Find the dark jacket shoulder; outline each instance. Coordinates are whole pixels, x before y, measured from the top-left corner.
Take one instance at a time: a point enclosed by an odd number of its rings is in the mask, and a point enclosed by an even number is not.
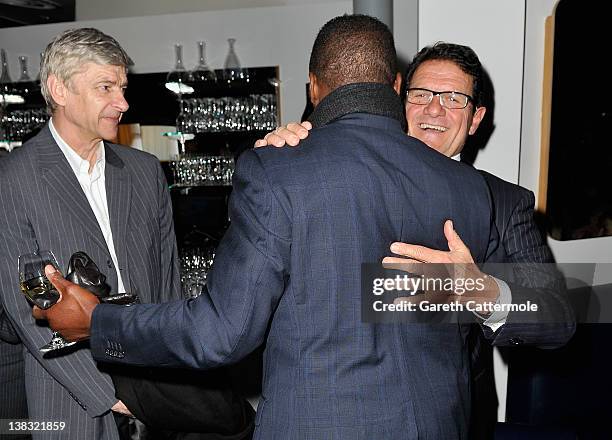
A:
[[[483,170],[478,170],[485,180],[490,191],[494,202],[496,201],[504,200],[506,204],[516,205],[521,199],[526,199],[530,201],[532,206],[535,199],[533,192],[519,185],[509,182]]]

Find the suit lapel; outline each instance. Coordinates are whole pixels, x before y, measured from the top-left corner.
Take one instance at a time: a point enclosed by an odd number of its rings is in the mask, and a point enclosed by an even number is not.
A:
[[[125,166],[123,161],[109,145],[105,142],[105,151],[106,159],[105,176],[107,200],[111,227],[116,252],[120,268],[124,269],[121,273],[126,290],[129,292],[131,288],[129,276],[128,258],[127,245],[127,228],[131,203],[131,176]]]
[[[56,143],[46,126],[37,137],[38,145],[38,161],[41,178],[49,189],[49,196],[54,199],[60,205],[74,218],[99,246],[108,251],[102,232],[88,201],[73,171],[64,155]]]

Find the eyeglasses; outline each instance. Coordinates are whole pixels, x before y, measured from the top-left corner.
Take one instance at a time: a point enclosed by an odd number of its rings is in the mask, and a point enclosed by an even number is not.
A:
[[[440,104],[442,106],[449,109],[464,109],[471,100],[473,103],[473,98],[469,95],[454,91],[443,91],[439,92],[423,88],[411,88],[407,90],[407,101],[412,104],[421,105],[426,105],[430,103],[435,95],[439,96]]]

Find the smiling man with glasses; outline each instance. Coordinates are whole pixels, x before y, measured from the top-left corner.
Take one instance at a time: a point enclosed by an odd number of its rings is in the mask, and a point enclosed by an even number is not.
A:
[[[445,43],[440,43],[423,49],[416,55],[408,69],[405,82],[408,86],[406,94],[406,116],[408,124],[408,134],[417,138],[441,153],[450,157],[458,155],[464,147],[468,136],[475,133],[484,117],[486,112],[483,102],[482,81],[482,68],[475,53],[468,47]],[[440,99],[432,99],[436,95]]]

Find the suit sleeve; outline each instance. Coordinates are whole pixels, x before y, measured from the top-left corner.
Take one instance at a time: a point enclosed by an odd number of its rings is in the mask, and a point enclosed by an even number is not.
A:
[[[20,342],[20,339],[2,305],[0,300],[0,339],[4,341],[12,344],[16,344]]]
[[[242,154],[237,164],[229,206],[231,225],[218,248],[214,264],[207,281],[207,292],[194,299],[158,304],[143,304],[127,307],[100,305],[94,310],[91,329],[91,346],[95,359],[138,365],[183,366],[197,368],[210,368],[237,361],[262,344],[272,314],[283,293],[289,271],[289,262],[291,227],[287,204],[282,206],[268,181],[267,174],[256,152],[251,150]],[[116,351],[121,351],[121,357],[116,356]]]
[[[510,312],[504,325],[493,335],[490,329],[485,329],[485,335],[492,339],[493,345],[533,345],[543,348],[554,348],[564,345],[572,336],[575,330],[575,318],[569,302],[563,276],[555,266],[553,257],[535,222],[534,215],[534,196],[530,191],[522,190],[521,195],[508,218],[501,244],[504,248],[505,264],[496,266],[491,272],[508,283],[512,293],[512,303],[523,304],[530,302],[537,305],[538,312]]]
[[[29,352],[50,375],[67,390],[70,395],[92,418],[107,413],[116,402],[115,391],[110,378],[99,371],[88,350],[82,349],[60,356],[44,359],[38,348],[50,341],[52,331],[43,323],[36,323],[31,314],[31,307],[20,290],[17,263],[19,255],[32,252],[37,248],[36,236],[26,214],[31,211],[23,199],[25,191],[20,182],[14,182],[10,186],[0,180],[0,204],[3,208],[0,212],[0,222],[3,226],[0,230],[0,290],[2,298],[2,306],[9,317],[15,331]]]
[[[161,272],[161,284],[162,288],[153,302],[164,302],[181,298],[180,273],[176,239],[173,220],[172,204],[166,179],[160,164],[156,159],[155,163],[157,174],[159,225],[161,235],[160,244],[161,248],[160,251],[161,259],[160,264]]]

